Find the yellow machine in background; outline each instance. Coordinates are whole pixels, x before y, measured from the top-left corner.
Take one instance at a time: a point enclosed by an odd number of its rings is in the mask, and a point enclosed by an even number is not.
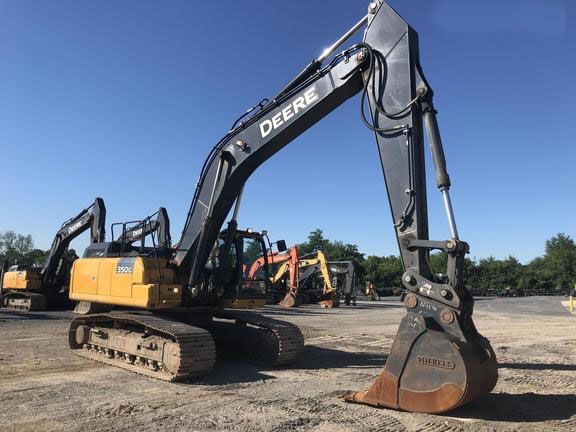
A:
[[[14,290],[38,290],[41,286],[41,280],[39,272],[31,270],[29,266],[25,265],[15,265],[10,267],[4,275],[2,282],[2,289],[5,290],[9,289]]]
[[[0,306],[11,309],[29,311],[64,308],[71,305],[67,295],[69,286],[70,270],[72,264],[77,257],[75,251],[69,248],[70,243],[85,231],[90,230],[90,239],[92,243],[105,241],[105,220],[106,210],[102,198],[96,198],[94,203],[74,217],[64,222],[56,233],[46,259],[42,266],[33,266],[20,264],[14,265],[0,275],[2,291],[0,297]]]
[[[320,273],[322,280],[322,290],[319,299],[319,304],[323,307],[339,307],[339,295],[336,288],[333,283],[333,279],[329,265],[325,253],[319,250],[315,252],[315,256],[309,258],[303,259],[299,261],[300,279],[299,283],[301,291],[305,290],[311,278],[315,278],[318,272]],[[310,270],[308,275],[304,270],[309,268]]]
[[[378,300],[380,300],[377,292],[376,291],[373,283],[369,281],[366,281],[365,286],[365,299],[371,301],[376,301],[378,295]]]
[[[339,304],[339,297],[337,290],[334,286],[331,273],[325,253],[322,251],[317,251],[303,259],[297,256],[295,260],[285,261],[280,264],[275,273],[270,280],[270,284],[274,286],[282,282],[288,275],[288,280],[291,281],[286,295],[280,304],[286,307],[291,307],[317,300],[322,307],[337,307]],[[320,293],[314,293],[310,291],[316,291],[316,276],[320,273],[322,280],[321,282],[322,286]],[[291,250],[297,250],[294,246]]]

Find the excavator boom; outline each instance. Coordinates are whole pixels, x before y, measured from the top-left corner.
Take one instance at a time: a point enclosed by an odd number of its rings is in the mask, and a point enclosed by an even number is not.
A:
[[[478,333],[472,321],[473,299],[464,286],[463,263],[469,246],[459,239],[449,193],[450,184],[433,103],[433,92],[424,77],[419,60],[418,34],[383,0],[376,0],[369,3],[368,14],[319,58],[310,64],[269,102],[258,104],[251,117],[243,118],[212,150],[203,167],[179,245],[172,260],[182,280],[188,279],[187,289],[201,293],[204,265],[226,216],[239,196],[248,177],[265,161],[352,96],[361,93],[361,113],[364,124],[373,131],[377,143],[396,235],[405,272],[403,280],[407,294],[404,299],[408,312],[401,324],[383,373],[370,390],[349,396],[349,401],[422,412],[445,412],[490,391],[497,381],[497,362],[489,342]],[[423,130],[426,126],[437,186],[442,195],[451,235],[447,241],[431,241],[428,237],[427,201]],[[448,254],[448,284],[435,280],[427,259],[432,248],[442,250]],[[321,63],[365,23],[364,41],[334,56],[326,66]]]
[[[93,204],[87,208],[83,210],[76,216],[65,222],[55,236],[48,256],[41,271],[43,285],[48,286],[53,284],[56,271],[63,255],[72,241],[88,229],[90,229],[90,243],[96,243],[103,242],[105,238],[105,223],[106,209],[102,198],[96,198]]]

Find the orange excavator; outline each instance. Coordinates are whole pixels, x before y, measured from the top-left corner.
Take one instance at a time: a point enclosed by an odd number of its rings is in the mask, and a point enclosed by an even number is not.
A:
[[[267,258],[269,265],[279,264],[274,275],[270,277],[271,294],[272,302],[277,303],[285,307],[296,307],[303,303],[307,303],[306,298],[308,298],[303,291],[303,286],[309,285],[319,272],[323,278],[321,293],[315,296],[321,306],[329,308],[338,306],[339,302],[336,288],[333,285],[326,255],[321,251],[317,251],[305,257],[299,257],[297,246],[292,246],[288,252],[281,254],[277,252],[268,254]],[[248,275],[249,280],[253,279],[258,273],[264,262],[263,256],[253,262]],[[280,290],[276,287],[287,283],[287,290]],[[283,295],[285,295],[279,302],[277,298]]]
[[[331,271],[324,251],[315,251],[314,253],[301,257],[296,268],[289,268],[290,273],[298,272],[298,284],[295,291],[290,295],[294,296],[303,303],[317,302],[323,307],[330,308],[339,306],[339,297]]]
[[[269,265],[280,265],[274,276],[270,278],[271,286],[269,294],[270,301],[273,303],[278,303],[286,307],[295,307],[301,304],[297,295],[299,289],[298,270],[299,259],[297,247],[293,245],[287,252],[286,249],[275,252],[271,252],[266,256],[261,256],[252,263],[248,275],[248,280],[252,280],[256,277],[263,267],[266,260]],[[288,285],[288,291],[280,301],[277,288],[280,282],[287,273],[289,274]],[[294,271],[289,271],[292,269],[297,269]]]

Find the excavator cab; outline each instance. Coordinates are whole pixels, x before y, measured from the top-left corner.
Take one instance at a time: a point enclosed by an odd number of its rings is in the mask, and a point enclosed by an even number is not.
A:
[[[252,279],[248,277],[247,269],[252,262],[260,256],[266,257],[265,233],[256,232],[251,229],[243,230],[235,230],[229,248],[226,240],[230,232],[230,228],[221,232],[217,247],[220,257],[224,250],[228,251],[227,259],[220,259],[217,265],[226,266],[220,269],[222,276],[222,285],[224,292],[222,304],[224,307],[246,309],[260,307],[266,305],[266,296],[268,289],[268,276],[269,270],[266,258],[260,270]],[[215,266],[215,254],[213,253],[207,264]]]

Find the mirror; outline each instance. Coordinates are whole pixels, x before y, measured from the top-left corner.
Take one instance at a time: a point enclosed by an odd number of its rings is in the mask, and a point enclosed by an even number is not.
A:
[[[276,243],[278,251],[281,252],[283,252],[287,250],[286,244],[285,240],[278,240]]]

